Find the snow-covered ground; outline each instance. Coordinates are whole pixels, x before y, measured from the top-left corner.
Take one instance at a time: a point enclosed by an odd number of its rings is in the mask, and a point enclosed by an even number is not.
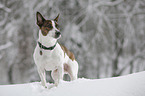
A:
[[[145,96],[145,72],[138,72],[140,73],[136,73],[129,75],[118,77],[103,79],[96,79],[92,80],[88,79],[83,79],[85,78],[80,79],[70,82],[63,81],[57,86],[59,87],[54,87],[53,84],[48,84],[48,88],[47,89],[41,86],[40,82],[29,83],[27,84],[8,85],[0,85],[0,96]]]

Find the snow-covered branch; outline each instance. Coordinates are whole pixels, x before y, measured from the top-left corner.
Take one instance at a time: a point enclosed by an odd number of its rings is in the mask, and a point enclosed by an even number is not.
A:
[[[11,47],[13,43],[11,42],[9,42],[3,45],[0,45],[0,51],[10,47],[10,45]]]
[[[107,1],[107,2],[102,0],[98,2],[93,2],[93,3],[96,8],[100,6],[114,6],[119,4],[123,2],[125,0],[117,0],[113,2]]]
[[[130,66],[131,62],[132,62],[139,58],[145,59],[145,50],[138,50],[135,55],[134,55],[130,58],[127,60],[126,65],[125,63],[123,69],[122,67],[120,71],[119,69],[117,73],[120,74],[129,66]],[[144,47],[145,43],[142,44]]]
[[[0,9],[2,9],[9,13],[10,11],[11,13],[11,9],[0,3]]]

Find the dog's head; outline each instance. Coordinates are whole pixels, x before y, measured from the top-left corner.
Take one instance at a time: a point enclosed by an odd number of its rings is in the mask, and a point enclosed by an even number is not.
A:
[[[53,20],[46,20],[38,11],[36,14],[37,22],[37,24],[39,27],[43,36],[47,36],[52,37],[56,39],[60,39],[59,38],[61,35],[58,24],[59,13],[58,16]]]

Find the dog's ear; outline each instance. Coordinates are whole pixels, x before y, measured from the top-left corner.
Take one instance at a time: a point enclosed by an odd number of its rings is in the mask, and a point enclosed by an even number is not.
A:
[[[58,14],[56,18],[55,17],[54,21],[58,22],[59,14]]]
[[[40,28],[43,24],[45,20],[45,19],[38,11],[36,14],[37,24]]]

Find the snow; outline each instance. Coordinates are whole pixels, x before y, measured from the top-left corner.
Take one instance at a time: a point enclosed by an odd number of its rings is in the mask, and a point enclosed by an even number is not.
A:
[[[40,82],[29,83],[27,84],[8,85],[0,85],[0,96],[145,96],[145,72],[138,72],[140,73],[136,73],[129,75],[118,77],[102,79],[96,79],[90,80],[92,79],[87,79],[81,78],[77,80],[69,82],[67,81],[61,81],[61,83],[57,86],[59,87],[54,87],[53,84],[48,84],[48,88],[43,88],[45,87],[41,86]]]

